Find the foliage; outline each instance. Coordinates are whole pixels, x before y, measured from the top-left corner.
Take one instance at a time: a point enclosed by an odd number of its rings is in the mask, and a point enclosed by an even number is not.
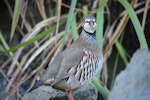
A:
[[[16,0],[14,6],[14,12],[11,6],[7,0],[4,0],[9,9],[10,15],[13,16],[12,20],[10,36],[10,42],[13,42],[16,33],[15,30],[19,32],[22,37],[20,43],[16,44],[12,48],[4,37],[3,31],[0,32],[0,42],[1,40],[0,48],[1,52],[0,57],[4,57],[8,59],[0,66],[0,72],[5,78],[8,82],[5,92],[7,93],[9,92],[13,93],[9,95],[5,98],[11,98],[12,94],[16,94],[21,100],[22,96],[19,90],[20,86],[28,80],[31,79],[33,84],[37,80],[39,75],[49,62],[61,51],[65,48],[69,46],[71,43],[77,39],[79,35],[78,31],[81,27],[84,18],[89,14],[96,15],[97,23],[98,26],[97,31],[97,38],[100,47],[103,52],[104,58],[104,70],[102,71],[102,75],[98,74],[98,77],[95,77],[91,80],[105,100],[108,99],[109,91],[112,87],[114,83],[115,76],[117,75],[117,71],[119,57],[121,58],[125,66],[127,66],[130,56],[126,50],[122,42],[125,39],[124,36],[127,24],[130,18],[135,29],[140,45],[140,49],[149,50],[148,45],[144,35],[143,28],[142,28],[138,19],[137,14],[139,10],[144,13],[145,18],[149,7],[146,6],[135,10],[135,7],[139,7],[147,3],[147,1],[137,2],[137,0],[131,0],[132,2],[130,3],[126,0],[118,0],[120,6],[126,8],[120,12],[117,18],[111,24],[110,20],[110,12],[108,4],[111,1],[105,0],[95,0],[91,2],[90,9],[88,4],[82,4],[82,9],[76,6],[79,2],[76,0],[71,0],[70,5],[66,4],[60,0],[56,1],[57,0],[48,1],[50,0],[37,0],[32,3],[38,8],[33,13],[31,5],[29,7],[30,1],[28,0]],[[116,57],[113,61],[114,65],[113,73],[111,79],[111,86],[107,86],[108,75],[106,70],[108,66],[106,64],[114,49],[114,44],[117,51]],[[32,14],[35,14],[38,13],[38,19],[34,19]],[[68,12],[66,15],[63,11],[64,7]],[[100,81],[100,77],[105,79],[105,81]],[[12,90],[10,88],[18,88]],[[5,67],[9,65],[8,69]],[[145,20],[143,17],[143,22]],[[13,77],[8,77],[11,75]],[[55,5],[52,7],[51,5]],[[48,3],[48,5],[45,4]]]

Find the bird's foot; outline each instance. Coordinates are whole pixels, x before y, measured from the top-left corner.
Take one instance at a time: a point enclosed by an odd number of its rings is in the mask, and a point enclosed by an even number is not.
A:
[[[70,90],[69,92],[68,90],[69,100],[74,100],[72,91]]]

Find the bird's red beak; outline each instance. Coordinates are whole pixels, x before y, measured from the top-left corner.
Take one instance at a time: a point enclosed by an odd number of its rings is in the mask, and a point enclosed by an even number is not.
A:
[[[94,21],[89,21],[89,25],[92,26],[94,25]]]

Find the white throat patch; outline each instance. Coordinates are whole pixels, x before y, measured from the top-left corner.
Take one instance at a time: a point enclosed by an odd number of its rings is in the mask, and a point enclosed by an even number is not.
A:
[[[96,22],[93,23],[95,24],[91,26],[90,27],[89,22],[85,22],[83,25],[84,30],[90,33],[94,33],[96,30],[97,26]]]

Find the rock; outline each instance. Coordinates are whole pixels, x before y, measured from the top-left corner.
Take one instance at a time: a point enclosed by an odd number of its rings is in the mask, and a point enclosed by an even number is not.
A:
[[[107,100],[150,100],[150,51],[146,51],[138,50],[133,56],[127,68],[118,75],[115,81],[114,86],[110,94],[109,95],[109,99]]]
[[[60,91],[52,88],[49,86],[43,86],[41,87],[40,87],[36,89],[29,93],[26,93],[23,98],[22,100],[68,100],[68,94],[65,92]],[[87,83],[83,86],[77,90],[73,92],[74,98],[76,100],[97,100],[98,93],[94,85],[90,82]]]

